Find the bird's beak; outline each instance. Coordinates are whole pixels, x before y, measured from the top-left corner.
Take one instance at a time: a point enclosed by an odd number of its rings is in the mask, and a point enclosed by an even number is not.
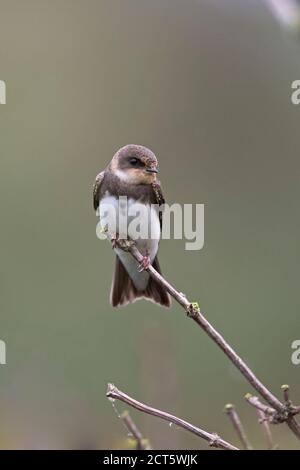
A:
[[[146,172],[151,173],[158,173],[159,171],[158,167],[154,168],[146,168]]]

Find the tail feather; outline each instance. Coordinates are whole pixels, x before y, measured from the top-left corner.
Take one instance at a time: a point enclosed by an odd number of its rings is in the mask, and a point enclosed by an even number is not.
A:
[[[150,300],[154,301],[154,302],[166,307],[170,307],[171,305],[171,300],[170,296],[166,290],[151,277],[150,277],[148,285],[143,295]],[[153,261],[152,265],[155,270],[161,275],[161,271],[159,263],[157,256]]]
[[[112,285],[110,300],[113,307],[125,306],[126,304],[135,302],[138,298],[145,298],[165,307],[170,307],[171,303],[170,297],[166,290],[157,283],[154,279],[150,277],[146,289],[142,291],[137,290],[131,279],[118,256],[116,256],[115,270]],[[155,269],[161,274],[159,263],[156,256],[152,264]]]

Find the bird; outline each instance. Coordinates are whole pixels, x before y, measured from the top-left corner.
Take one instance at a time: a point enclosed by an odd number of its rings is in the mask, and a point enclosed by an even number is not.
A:
[[[105,169],[96,176],[93,188],[93,205],[96,212],[100,217],[101,226],[106,229],[110,222],[110,212],[106,208],[113,208],[117,214],[129,215],[131,209],[137,210],[141,215],[141,229],[138,236],[131,227],[132,216],[127,218],[126,235],[124,236],[124,228],[121,227],[120,216],[115,220],[116,232],[113,238],[113,249],[116,255],[114,271],[110,295],[110,302],[113,307],[125,306],[138,300],[144,298],[164,307],[170,307],[171,301],[169,294],[147,271],[150,263],[161,275],[161,271],[157,255],[162,228],[162,208],[165,202],[160,183],[156,176],[159,170],[156,156],[150,149],[141,145],[128,144],[117,151]],[[143,261],[139,264],[130,253],[125,251],[118,246],[117,240],[124,237],[131,239],[135,243],[137,248],[143,256]],[[125,198],[127,204],[123,203]],[[154,209],[159,206],[159,210]]]

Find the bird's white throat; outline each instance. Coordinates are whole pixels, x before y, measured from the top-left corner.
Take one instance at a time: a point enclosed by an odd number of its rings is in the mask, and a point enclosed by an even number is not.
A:
[[[136,183],[137,179],[136,175],[132,174],[131,172],[118,169],[116,169],[114,173],[121,181],[128,183]]]

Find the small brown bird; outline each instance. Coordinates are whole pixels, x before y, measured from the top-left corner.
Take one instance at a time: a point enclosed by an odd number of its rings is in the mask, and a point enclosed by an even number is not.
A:
[[[153,204],[160,206],[165,203],[160,183],[157,179],[158,167],[157,159],[153,152],[147,148],[140,145],[130,144],[118,150],[105,170],[97,175],[94,185],[93,192],[94,209],[99,212],[101,224],[106,225],[110,223],[107,208],[112,207],[117,214],[126,212],[127,217],[126,236],[123,236],[121,224],[117,218],[116,225],[116,237],[133,239],[138,249],[144,257],[142,265],[138,265],[137,261],[127,252],[115,245],[114,250],[116,254],[115,272],[113,278],[110,299],[112,306],[116,307],[130,303],[140,298],[145,298],[166,307],[171,305],[170,296],[145,270],[150,264],[160,273],[160,269],[157,254],[162,225],[162,211],[155,210]],[[140,225],[140,234],[148,234],[145,236],[136,236],[135,226],[132,222],[132,210],[141,214]],[[123,203],[125,195],[127,204]]]

